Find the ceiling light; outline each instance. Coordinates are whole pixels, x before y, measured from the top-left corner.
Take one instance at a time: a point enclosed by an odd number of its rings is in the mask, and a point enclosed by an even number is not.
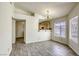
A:
[[[45,12],[46,18],[47,20],[51,19],[50,14],[51,16],[51,10],[50,9],[46,9]]]
[[[46,15],[51,15],[51,10],[50,9],[46,9],[45,12]]]

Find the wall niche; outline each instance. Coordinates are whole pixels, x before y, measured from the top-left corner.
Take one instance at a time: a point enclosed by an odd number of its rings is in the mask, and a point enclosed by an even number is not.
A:
[[[52,21],[42,21],[44,22],[40,22],[39,25],[39,30],[51,30],[51,23],[50,22]]]

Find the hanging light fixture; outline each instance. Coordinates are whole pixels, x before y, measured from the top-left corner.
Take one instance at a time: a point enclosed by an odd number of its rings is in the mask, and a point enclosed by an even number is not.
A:
[[[46,11],[46,19],[49,20],[50,18],[50,10],[48,8]]]

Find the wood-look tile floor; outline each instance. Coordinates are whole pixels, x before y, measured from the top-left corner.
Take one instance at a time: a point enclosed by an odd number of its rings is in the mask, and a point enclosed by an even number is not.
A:
[[[12,52],[11,52],[10,56],[77,56],[76,52],[75,54],[74,51],[72,49],[67,46],[57,42],[51,41],[45,41],[41,42],[33,43],[29,44],[25,44],[20,42],[20,43],[13,44]]]

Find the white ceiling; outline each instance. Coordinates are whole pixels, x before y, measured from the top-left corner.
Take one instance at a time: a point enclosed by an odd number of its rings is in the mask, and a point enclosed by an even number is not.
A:
[[[23,10],[32,12],[37,13],[42,15],[46,15],[45,12],[46,9],[49,9],[51,13],[50,15],[54,18],[56,18],[64,16],[68,14],[74,6],[76,3],[74,2],[16,2],[15,4],[15,8],[16,7],[23,9]]]

